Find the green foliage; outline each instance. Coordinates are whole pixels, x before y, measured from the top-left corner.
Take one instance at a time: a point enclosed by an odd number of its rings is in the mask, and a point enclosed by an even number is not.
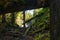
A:
[[[38,15],[42,13],[45,14],[40,17],[38,17],[32,20],[33,25],[32,23],[32,29],[30,30],[30,34],[32,34],[33,36],[33,33],[35,38],[33,39],[36,40],[50,40],[50,37],[49,34],[50,36],[49,31],[50,18],[50,13],[49,8],[44,8],[40,9],[37,10],[39,10],[38,13],[35,9],[34,14],[34,16]],[[47,31],[45,34],[44,31]],[[44,30],[47,29],[48,29],[48,30]],[[36,13],[37,13],[37,14],[36,15]],[[41,35],[41,33],[42,33],[42,34]],[[36,36],[36,34],[37,34],[37,35]],[[48,35],[45,35],[46,34]],[[46,36],[48,37],[45,37]],[[44,38],[45,38],[46,39],[44,39]]]
[[[23,12],[17,12],[15,15],[15,21],[20,27],[22,25],[23,17]],[[28,13],[25,13],[25,21],[26,21],[32,18],[32,15]]]
[[[32,18],[32,15],[30,13],[26,13],[25,15],[25,19],[26,21]]]
[[[49,8],[42,8],[34,10],[34,12],[33,17],[31,14],[27,13],[25,13],[25,21],[27,21],[34,17],[43,13],[44,14],[40,17],[34,18],[32,21],[31,19],[32,24],[30,29],[29,30],[27,35],[29,36],[33,36],[31,37],[35,39],[33,40],[50,40],[50,33],[49,29],[50,19],[50,12]],[[0,31],[1,35],[2,33],[1,32],[5,30],[5,33],[7,30],[7,34],[9,32],[14,35],[14,33],[18,33],[19,34],[19,38],[18,36],[17,39],[22,38],[23,35],[26,30],[27,29],[18,27],[18,25],[21,26],[22,25],[23,15],[22,13],[24,12],[15,12],[15,23],[13,24],[10,23],[11,21],[11,13],[5,14],[6,18],[6,20],[8,23],[1,23],[0,26],[1,24]],[[0,19],[2,19],[1,16]],[[18,20],[19,20],[19,21],[18,22]],[[9,29],[8,30],[8,28],[9,28]]]

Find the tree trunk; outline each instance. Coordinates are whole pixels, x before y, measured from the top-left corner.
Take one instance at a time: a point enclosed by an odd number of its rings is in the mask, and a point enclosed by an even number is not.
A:
[[[15,22],[15,15],[13,11],[12,14],[11,23],[14,24]]]
[[[2,23],[5,23],[5,14],[2,14]]]
[[[50,29],[51,35],[51,40],[60,40],[60,0],[51,0],[50,7],[51,12],[50,16],[51,15],[50,25],[51,31]]]
[[[23,12],[23,24],[25,28],[25,9]]]

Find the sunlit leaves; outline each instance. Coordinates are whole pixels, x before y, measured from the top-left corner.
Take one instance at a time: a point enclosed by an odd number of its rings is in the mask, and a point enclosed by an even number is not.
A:
[[[11,22],[11,13],[7,13],[6,15],[5,13],[5,19],[7,22]]]
[[[15,18],[15,22],[20,26],[22,26],[23,22],[23,12],[17,12]],[[25,21],[26,21],[32,18],[32,15],[28,13],[25,13]]]
[[[26,13],[25,15],[25,19],[26,21],[32,18],[32,15],[30,13]]]
[[[20,27],[22,24],[23,15],[22,12],[17,12],[15,16],[15,23],[19,25]]]

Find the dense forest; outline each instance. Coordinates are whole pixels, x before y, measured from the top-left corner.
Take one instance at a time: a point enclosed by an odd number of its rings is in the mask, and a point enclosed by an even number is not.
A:
[[[60,40],[60,0],[0,0],[0,40]]]
[[[50,40],[50,33],[49,29],[50,19],[50,11],[48,7],[46,8],[41,8],[37,9],[27,10],[25,12],[25,28],[23,24],[24,23],[23,18],[23,11],[16,12],[12,13],[1,14],[0,17],[0,33],[1,37],[0,35],[0,40]],[[4,17],[3,18],[3,16],[4,16]],[[14,17],[13,18],[13,16],[14,16]],[[2,21],[3,21],[3,22],[2,23]]]

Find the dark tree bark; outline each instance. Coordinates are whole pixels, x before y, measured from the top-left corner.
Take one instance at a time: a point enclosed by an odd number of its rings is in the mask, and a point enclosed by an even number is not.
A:
[[[23,12],[23,24],[25,28],[25,9]]]
[[[15,14],[16,13],[12,12],[11,23],[14,24],[15,22]]]
[[[5,23],[5,14],[2,14],[2,23]]]
[[[60,0],[51,0],[50,7],[51,15],[50,13],[51,17],[50,25],[51,31],[50,29],[51,35],[51,40],[60,40]]]

